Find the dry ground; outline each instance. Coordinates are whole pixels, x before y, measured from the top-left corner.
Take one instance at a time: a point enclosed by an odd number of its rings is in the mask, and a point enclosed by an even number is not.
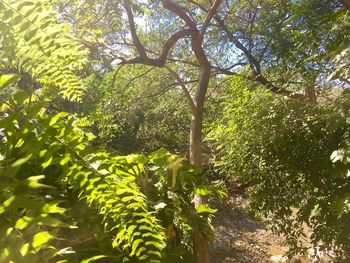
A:
[[[239,183],[232,183],[228,186],[229,194],[229,198],[222,204],[214,204],[218,209],[214,222],[216,239],[210,246],[212,257],[214,263],[263,263],[272,262],[271,257],[281,255],[288,249],[283,246],[283,238],[275,235],[269,231],[261,224],[249,217],[244,211],[248,204],[248,199]],[[300,263],[322,262],[308,260],[306,256],[301,256],[289,262]]]

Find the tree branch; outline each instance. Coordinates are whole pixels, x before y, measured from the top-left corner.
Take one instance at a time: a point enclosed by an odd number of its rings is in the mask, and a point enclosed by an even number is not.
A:
[[[214,0],[214,2],[208,12],[202,25],[199,33],[199,37],[202,43],[207,27],[208,27],[211,20],[216,13],[217,10],[221,2],[221,0]]]
[[[178,40],[187,36],[191,34],[193,30],[191,29],[183,29],[175,33],[166,41],[164,45],[160,56],[159,59],[164,66],[166,61],[168,54],[170,50],[175,44]]]
[[[341,2],[344,6],[345,7],[349,10],[350,10],[350,0],[340,0]]]
[[[216,14],[214,14],[214,18],[218,23],[219,27],[225,32],[231,42],[239,49],[244,53],[247,58],[251,68],[253,72],[253,77],[250,79],[260,83],[266,87],[269,90],[274,93],[283,95],[288,96],[292,96],[293,92],[287,90],[281,89],[266,79],[261,73],[261,69],[260,64],[251,53],[230,31],[222,19]],[[204,6],[193,0],[188,0],[192,3],[196,5],[204,11],[209,12]],[[235,73],[229,70],[225,69],[221,69],[223,74],[234,75]]]
[[[197,30],[196,25],[196,24],[192,19],[184,10],[184,8],[170,0],[161,0],[161,1],[163,4],[164,8],[178,15],[186,24],[189,28],[193,30]]]
[[[153,68],[148,69],[144,72],[128,80],[128,82],[126,84],[122,89],[122,93],[125,93],[127,88],[131,85],[131,83],[137,79],[138,79],[146,75],[150,72],[155,69],[155,67],[151,67]]]
[[[143,96],[139,99],[145,99],[157,96],[162,94],[168,91],[172,88],[177,86],[180,85],[178,82],[174,82],[170,84],[163,88],[157,92]],[[191,80],[193,81],[184,82],[185,84],[190,83],[196,82],[199,80]]]
[[[232,34],[224,22],[219,16],[215,16],[215,18],[221,28],[227,35],[230,41],[239,49],[245,54],[248,60],[251,65],[252,70],[258,75],[262,74],[261,73],[261,69],[260,64],[245,46]]]
[[[270,91],[276,94],[292,97],[294,93],[288,90],[282,89],[276,86],[271,82],[267,80],[264,76],[260,75],[248,77],[245,78],[252,81],[256,81],[263,85]],[[217,67],[219,66],[212,67],[215,69],[220,73],[226,75],[239,75],[235,72],[233,72],[228,69]]]
[[[137,35],[135,23],[130,4],[130,0],[124,0],[124,7],[126,11],[128,18],[131,36],[132,36],[133,43],[137,50],[139,54],[137,57],[129,59],[120,59],[123,61],[119,64],[144,64],[153,66],[162,67],[165,65],[168,54],[171,49],[176,43],[180,39],[190,35],[193,30],[189,29],[183,29],[173,34],[165,43],[159,58],[153,59],[155,58],[149,58],[147,54],[146,50],[139,39]]]
[[[191,95],[188,90],[185,84],[181,78],[180,78],[176,72],[169,67],[167,66],[165,66],[165,68],[176,81],[178,82],[182,89],[190,105],[192,113],[194,114],[196,111],[196,106]]]
[[[256,72],[257,74],[261,74],[261,70],[259,62],[252,55],[246,47],[232,34],[224,22],[220,17],[219,15],[214,13],[213,15],[214,19],[218,22],[219,27],[225,32],[231,42],[239,49],[245,54],[248,60],[251,65],[252,70]],[[198,6],[199,8],[208,13],[207,17],[209,14],[210,10],[209,10],[201,4],[195,1],[191,0],[188,0],[192,3]]]
[[[130,31],[132,38],[134,44],[138,51],[138,52],[142,58],[147,58],[147,55],[145,50],[137,35],[136,28],[134,20],[134,17],[131,9],[131,5],[129,0],[124,0],[124,7],[127,14],[129,23]]]

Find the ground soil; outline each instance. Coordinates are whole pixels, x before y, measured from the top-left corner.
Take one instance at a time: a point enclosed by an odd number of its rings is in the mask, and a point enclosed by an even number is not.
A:
[[[214,242],[210,245],[210,249],[213,263],[258,263],[273,262],[271,258],[278,257],[286,252],[288,248],[283,245],[283,238],[275,235],[265,228],[263,223],[248,216],[245,212],[249,202],[249,198],[244,192],[244,188],[238,181],[227,185],[229,195],[228,199],[221,204],[215,204],[217,210],[216,217],[213,221],[216,238]],[[287,262],[296,262],[305,263],[314,262],[303,256],[299,256],[297,260]]]

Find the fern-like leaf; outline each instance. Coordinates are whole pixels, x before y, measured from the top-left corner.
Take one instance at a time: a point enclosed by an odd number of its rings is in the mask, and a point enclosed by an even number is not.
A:
[[[41,0],[0,0],[0,45],[2,48],[0,55],[0,70],[15,69],[20,72],[24,72],[28,73],[44,87],[58,88],[60,92],[63,96],[72,100],[79,100],[84,90],[84,86],[81,80],[76,73],[83,68],[86,61],[87,51],[70,33],[70,27],[59,21],[58,14],[47,1]]]

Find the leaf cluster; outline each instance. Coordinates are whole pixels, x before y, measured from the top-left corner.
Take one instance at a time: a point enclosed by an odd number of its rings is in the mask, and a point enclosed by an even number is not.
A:
[[[321,249],[336,252],[340,260],[349,260],[349,230],[348,219],[350,215],[348,207],[349,190],[348,185],[348,124],[347,120],[348,112],[348,97],[344,95],[337,98],[333,95],[323,97],[318,104],[313,104],[289,99],[274,97],[262,91],[251,91],[247,89],[238,89],[233,81],[230,95],[224,103],[224,115],[218,126],[212,129],[209,138],[212,145],[216,147],[216,165],[222,171],[229,171],[232,176],[244,176],[252,185],[250,192],[252,200],[251,207],[254,212],[268,218],[273,230],[286,236],[286,241],[292,254],[306,251],[310,247],[320,246]]]
[[[55,94],[57,91],[67,98],[74,100],[79,100],[84,90],[84,86],[80,77],[77,73],[82,70],[86,62],[87,51],[70,32],[70,27],[66,24],[60,23],[58,13],[54,10],[48,1],[16,1],[5,0],[0,3],[0,31],[1,33],[0,44],[2,48],[0,58],[0,70],[7,72],[27,73],[31,76],[33,83],[40,83],[46,90],[45,94]]]

